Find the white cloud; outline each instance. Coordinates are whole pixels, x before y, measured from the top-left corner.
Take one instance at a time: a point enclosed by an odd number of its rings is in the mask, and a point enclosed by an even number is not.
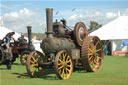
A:
[[[79,15],[75,14],[71,16],[70,15],[69,19],[72,20],[76,19],[78,16]]]
[[[73,25],[78,22],[80,21],[84,22],[87,26],[88,27],[90,23],[90,21],[97,21],[99,23],[104,25],[105,24],[106,24],[114,19],[118,17],[119,13],[120,10],[115,11],[111,11],[110,13],[110,11],[106,11],[95,9],[79,9],[81,10],[76,10],[78,11],[68,17],[68,20],[69,24]],[[122,15],[121,13],[121,17],[123,15],[128,15],[128,11],[126,10],[122,12],[124,13]]]
[[[18,13],[17,12],[13,12],[9,14],[7,13],[3,16],[5,17],[10,17],[17,18],[18,17]]]
[[[106,16],[109,20],[110,19],[114,18],[118,16],[118,13],[108,12],[107,14],[106,12]]]
[[[33,29],[32,28],[33,32],[43,32],[43,31],[42,27],[46,25],[45,24],[42,17],[41,16],[41,15],[33,11],[28,10],[30,9],[25,8],[24,9],[14,12],[9,13],[5,13],[2,17],[3,17],[4,24],[7,28],[12,29],[15,31],[20,32],[26,32],[26,26],[30,25],[34,28]]]

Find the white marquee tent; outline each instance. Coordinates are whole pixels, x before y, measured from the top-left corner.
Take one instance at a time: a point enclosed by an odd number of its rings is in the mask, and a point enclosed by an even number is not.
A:
[[[107,24],[103,26],[97,30],[91,33],[90,32],[90,36],[97,36],[102,40],[110,40],[111,42],[111,44],[112,50],[111,50],[113,55],[117,54],[116,53],[116,52],[118,53],[122,53],[120,54],[125,53],[127,53],[128,55],[128,46],[123,47],[125,48],[120,48],[120,43],[121,45],[122,40],[128,40],[128,16],[119,16],[119,17]]]
[[[0,26],[0,39],[3,39],[6,35],[8,32],[12,32],[12,30],[10,30],[3,26]],[[16,33],[15,34],[13,37],[16,39],[21,36],[19,35],[21,34]]]
[[[90,35],[96,35],[102,40],[113,40],[117,39],[115,40],[120,39],[128,39],[128,16],[121,16],[119,17],[107,24],[103,26],[99,29],[91,33]]]

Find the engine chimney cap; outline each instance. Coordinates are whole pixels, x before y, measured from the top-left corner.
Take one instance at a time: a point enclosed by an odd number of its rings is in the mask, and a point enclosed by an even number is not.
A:
[[[31,29],[33,27],[31,26],[27,26],[27,29]]]
[[[47,8],[44,10],[53,10],[53,8]]]

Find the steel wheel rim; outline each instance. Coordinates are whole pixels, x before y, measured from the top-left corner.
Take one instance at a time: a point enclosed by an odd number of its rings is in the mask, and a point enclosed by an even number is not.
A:
[[[103,57],[102,59],[102,54],[103,50],[102,49],[102,45],[100,41],[97,37],[94,37],[91,41],[91,42],[88,47],[88,51],[89,49],[88,54],[88,59],[90,66],[94,72],[98,71],[102,63]]]
[[[57,69],[56,67],[57,71],[57,76],[61,79],[66,79],[70,78],[72,73],[73,67],[72,59],[71,58],[69,54],[64,51],[61,51],[58,56],[55,57],[58,57],[57,62]]]

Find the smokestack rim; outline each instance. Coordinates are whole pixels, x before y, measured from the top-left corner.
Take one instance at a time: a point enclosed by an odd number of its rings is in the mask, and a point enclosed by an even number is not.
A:
[[[32,29],[32,26],[27,26],[27,29]]]
[[[48,10],[53,10],[53,8],[46,8],[45,10],[47,11]]]

